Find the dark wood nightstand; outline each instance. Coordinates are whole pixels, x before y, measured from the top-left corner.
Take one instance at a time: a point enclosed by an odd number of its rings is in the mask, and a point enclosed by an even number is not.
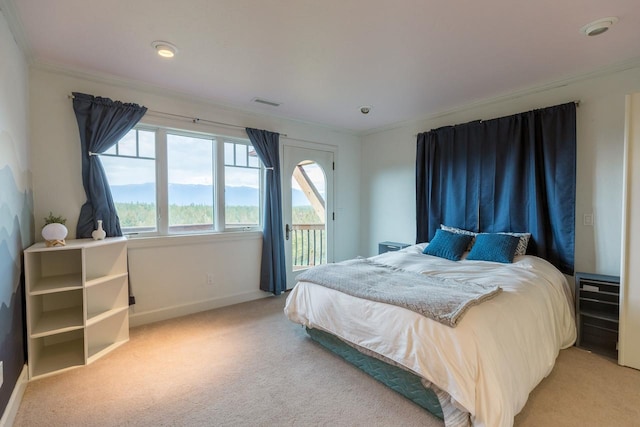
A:
[[[407,247],[411,244],[386,241],[384,242],[380,242],[378,246],[379,246],[379,254],[380,254],[391,251],[397,251]]]
[[[575,273],[576,312],[577,334],[576,346],[581,347],[617,360],[618,354],[617,350],[619,327],[619,306],[620,278],[616,276],[610,276],[586,273]]]

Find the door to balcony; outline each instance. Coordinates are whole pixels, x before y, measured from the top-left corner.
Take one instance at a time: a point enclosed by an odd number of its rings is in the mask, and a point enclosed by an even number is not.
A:
[[[297,274],[312,266],[333,262],[333,152],[313,149],[285,146],[283,152],[282,178],[283,182],[283,211],[287,273],[287,289],[295,286]]]

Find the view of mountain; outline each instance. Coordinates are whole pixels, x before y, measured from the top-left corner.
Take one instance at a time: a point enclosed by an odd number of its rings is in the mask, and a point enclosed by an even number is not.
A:
[[[171,202],[180,205],[185,205],[196,204],[207,205],[211,204],[212,186],[203,185],[181,184],[169,184],[169,195]],[[117,185],[111,186],[112,195],[115,202],[126,203],[153,203],[155,195],[155,184],[151,183],[146,184],[124,185]],[[242,186],[238,187],[230,186],[225,187],[225,197],[227,206],[255,206],[258,199],[258,188]],[[310,204],[302,191],[293,189],[293,206],[309,206]]]

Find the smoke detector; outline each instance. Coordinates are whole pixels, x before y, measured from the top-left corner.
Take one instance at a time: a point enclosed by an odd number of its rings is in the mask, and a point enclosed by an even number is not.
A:
[[[588,36],[596,36],[601,34],[605,32],[614,24],[618,22],[618,17],[607,17],[592,22],[586,25],[581,28],[580,32]]]
[[[369,114],[372,108],[373,107],[366,105],[362,105],[364,106],[359,107],[360,111],[363,115],[365,115]]]

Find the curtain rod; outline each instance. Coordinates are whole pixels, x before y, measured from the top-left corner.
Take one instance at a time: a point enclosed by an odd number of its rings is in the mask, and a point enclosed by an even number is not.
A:
[[[206,123],[219,125],[241,129],[246,129],[246,126],[244,126],[222,122],[205,119],[201,119],[201,118],[171,113],[154,110],[148,109],[146,111],[155,115],[160,115],[173,117],[177,118],[186,119],[190,121],[195,124],[202,123]],[[282,137],[288,137],[288,135],[284,133],[278,133]],[[68,95],[68,99],[74,99],[74,95]]]
[[[580,106],[581,101],[579,100],[573,100],[575,101],[571,101],[575,104],[576,108],[579,108]],[[527,111],[527,112],[532,111],[541,110],[547,108],[551,108],[549,107],[541,107],[543,108],[539,108]],[[481,119],[480,118],[479,122],[483,122],[487,120]],[[564,105],[562,104],[557,104],[560,105]],[[490,119],[488,120],[492,120],[494,119]],[[566,102],[568,103],[572,102],[570,101],[571,102]],[[518,114],[520,113],[515,113]]]
[[[581,101],[579,100],[574,100],[573,102],[576,106],[576,108],[579,108],[580,106]],[[480,119],[477,121],[482,122],[487,120]],[[415,134],[412,136],[416,137],[420,134],[418,133],[419,134]],[[421,132],[419,133],[423,133],[425,132]],[[529,110],[532,111],[534,110]]]

